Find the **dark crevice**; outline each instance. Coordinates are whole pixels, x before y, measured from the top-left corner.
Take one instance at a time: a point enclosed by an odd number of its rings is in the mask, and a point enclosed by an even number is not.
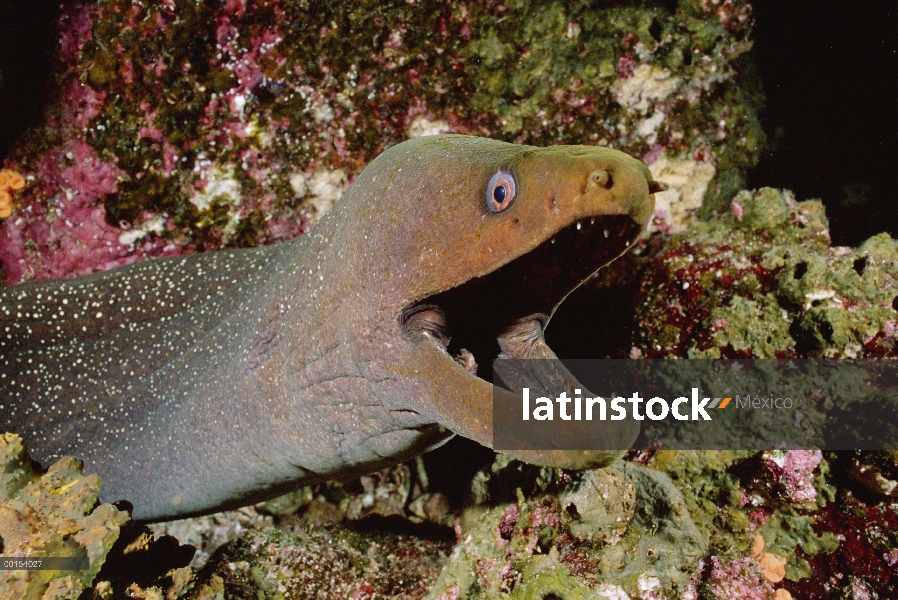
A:
[[[663,29],[660,23],[657,19],[653,19],[652,23],[650,24],[649,31],[650,34],[656,42],[661,41],[661,37],[663,32]]]
[[[0,158],[5,157],[17,140],[25,131],[41,122],[45,105],[52,98],[53,90],[51,73],[58,48],[58,37],[57,24],[60,14],[60,0],[30,0],[26,2],[0,0],[0,94]]]
[[[545,337],[548,344],[560,358],[592,359],[597,358],[626,358],[632,345],[636,306],[635,301],[639,286],[636,282],[601,288],[592,281],[588,281],[565,300],[558,309],[546,329]]]
[[[826,205],[834,245],[856,245],[872,235],[884,231],[898,237],[898,202],[894,202],[894,166],[898,151],[898,120],[896,84],[898,80],[898,11],[892,1],[845,2],[838,0],[795,3],[778,0],[758,0],[752,2],[756,22],[753,53],[767,100],[761,123],[775,143],[763,153],[758,166],[747,175],[749,188],[765,186],[792,189],[800,200],[818,198]]]
[[[467,438],[456,436],[440,447],[424,455],[423,459],[429,480],[428,492],[444,494],[453,508],[461,507],[467,486],[475,475],[480,469],[489,465],[495,459],[495,452]]]

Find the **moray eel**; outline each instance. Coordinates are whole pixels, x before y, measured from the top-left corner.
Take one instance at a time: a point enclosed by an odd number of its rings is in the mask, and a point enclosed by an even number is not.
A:
[[[634,242],[653,212],[653,192],[661,189],[641,162],[616,150],[582,146],[528,147],[468,136],[435,136],[407,141],[384,152],[363,171],[340,202],[306,235],[273,246],[158,259],[69,280],[27,283],[0,290],[0,425],[23,436],[43,465],[65,454],[83,458],[86,470],[102,476],[102,501],[129,500],[139,521],[163,520],[239,507],[324,478],[350,478],[413,457],[457,434],[491,445],[493,386],[487,380],[494,357],[554,357],[541,335],[557,304],[580,283]],[[620,452],[520,451],[514,456],[536,464],[576,468],[603,466],[618,458]],[[610,440],[609,448],[627,447],[637,432],[617,422],[596,432]]]

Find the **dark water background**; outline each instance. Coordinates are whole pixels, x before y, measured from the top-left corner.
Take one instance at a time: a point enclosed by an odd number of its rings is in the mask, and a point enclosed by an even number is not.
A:
[[[753,2],[756,18],[754,59],[759,69],[767,102],[761,121],[774,143],[748,177],[749,187],[769,186],[792,189],[799,199],[822,198],[831,222],[831,233],[834,245],[854,245],[883,230],[898,238],[898,81],[898,3],[893,1],[843,0],[792,1],[760,0]]]

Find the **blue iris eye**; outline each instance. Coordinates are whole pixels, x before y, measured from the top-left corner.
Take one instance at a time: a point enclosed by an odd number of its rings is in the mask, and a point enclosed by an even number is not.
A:
[[[486,201],[488,209],[494,213],[499,213],[505,211],[514,203],[516,195],[516,183],[512,174],[507,171],[499,171],[493,175],[489,182],[486,192]]]

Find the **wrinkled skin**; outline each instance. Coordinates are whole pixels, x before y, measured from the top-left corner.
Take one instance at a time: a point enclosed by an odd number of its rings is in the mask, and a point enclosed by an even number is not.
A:
[[[421,454],[455,433],[491,445],[493,386],[484,378],[495,357],[555,357],[543,340],[543,329],[558,303],[591,273],[620,254],[635,240],[653,212],[652,192],[660,189],[642,163],[617,151],[588,147],[534,148],[463,136],[437,136],[408,141],[383,153],[364,170],[342,200],[305,236],[276,246],[155,260],[73,280],[31,283],[0,290],[0,396],[5,399],[2,429],[22,434],[42,464],[66,453],[83,458],[86,471],[102,475],[104,501],[130,500],[136,519],[158,520],[211,512],[254,502],[323,478],[348,478]],[[573,468],[599,467],[616,459],[620,452],[523,451],[514,455],[532,463]],[[518,184],[515,200],[503,213],[490,212],[486,200],[488,181],[500,169],[509,172]],[[637,435],[632,427],[615,423],[597,431],[623,449]],[[580,385],[566,372],[553,372],[573,387]],[[539,376],[520,372],[520,383]]]

